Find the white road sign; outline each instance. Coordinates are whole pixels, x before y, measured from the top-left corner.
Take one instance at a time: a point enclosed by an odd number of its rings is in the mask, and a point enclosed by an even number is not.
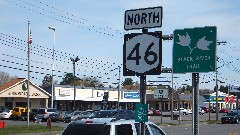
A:
[[[125,18],[124,29],[126,30],[139,29],[146,28],[150,28],[161,27],[162,25],[162,7],[154,7],[152,8],[139,9],[129,10],[125,11]]]
[[[232,85],[230,88],[230,92],[240,92],[240,85]]]
[[[154,92],[154,99],[168,98],[168,89],[155,89]]]
[[[123,66],[123,75],[125,76],[146,75],[157,75],[161,74],[162,56],[162,33],[160,32],[150,32],[146,34],[142,33],[138,33],[126,34],[124,37],[123,61],[124,65]]]

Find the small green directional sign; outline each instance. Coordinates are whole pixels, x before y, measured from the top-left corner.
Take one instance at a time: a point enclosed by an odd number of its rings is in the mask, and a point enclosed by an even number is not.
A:
[[[214,26],[211,26],[207,27],[202,27],[189,29],[175,30],[174,33],[173,55],[173,73],[185,73],[190,72],[188,73],[201,72],[211,72],[215,71],[216,55],[216,46],[217,32],[217,28]]]
[[[135,121],[138,122],[148,122],[148,104],[136,104],[135,117]]]

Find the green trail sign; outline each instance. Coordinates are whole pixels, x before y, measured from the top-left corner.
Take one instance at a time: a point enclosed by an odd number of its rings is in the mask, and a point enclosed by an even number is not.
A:
[[[216,55],[216,48],[217,28],[215,27],[202,27],[198,28],[188,29],[179,30],[175,30],[174,33],[173,55],[173,73],[183,73],[210,72],[215,71]]]
[[[138,122],[148,122],[148,104],[136,104],[135,115],[135,121]]]

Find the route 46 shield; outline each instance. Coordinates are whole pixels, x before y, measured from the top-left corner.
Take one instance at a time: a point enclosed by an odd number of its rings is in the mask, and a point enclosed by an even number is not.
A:
[[[157,75],[161,74],[162,60],[162,33],[160,32],[151,32],[147,33],[137,33],[127,34],[124,36],[123,57],[123,64],[124,62],[123,69],[123,74],[124,76],[147,75]]]

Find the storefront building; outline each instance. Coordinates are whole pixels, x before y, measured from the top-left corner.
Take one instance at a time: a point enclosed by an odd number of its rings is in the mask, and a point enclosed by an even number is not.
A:
[[[103,104],[102,102],[104,93],[107,92],[108,96],[107,109],[116,109],[116,108],[118,104],[118,89],[116,88],[100,88],[76,86],[76,90],[75,105],[76,110],[99,110],[103,108]],[[74,87],[69,85],[55,85],[54,90],[54,98],[53,96],[54,102],[54,107],[58,109],[59,110],[73,110],[74,98]],[[139,90],[132,90],[120,89],[119,92],[119,108],[122,109],[134,109],[135,105],[135,104],[140,102],[140,97]]]
[[[237,107],[237,97],[233,95],[229,95],[225,93],[219,91],[218,94],[218,99],[216,97],[216,92],[212,93],[213,94],[204,95],[205,101],[205,103],[208,103],[210,107],[218,107],[220,110],[225,109],[236,109]],[[218,104],[217,106],[216,104],[216,100],[218,100]]]
[[[14,107],[27,107],[27,91],[22,89],[22,86],[24,82],[28,82],[26,78],[16,78],[0,86],[0,106],[4,106],[10,109],[11,109]],[[29,93],[30,108],[32,109],[47,108],[48,106],[48,100],[51,95],[39,87],[34,84],[30,81],[29,80],[30,84],[29,90],[30,94]]]

